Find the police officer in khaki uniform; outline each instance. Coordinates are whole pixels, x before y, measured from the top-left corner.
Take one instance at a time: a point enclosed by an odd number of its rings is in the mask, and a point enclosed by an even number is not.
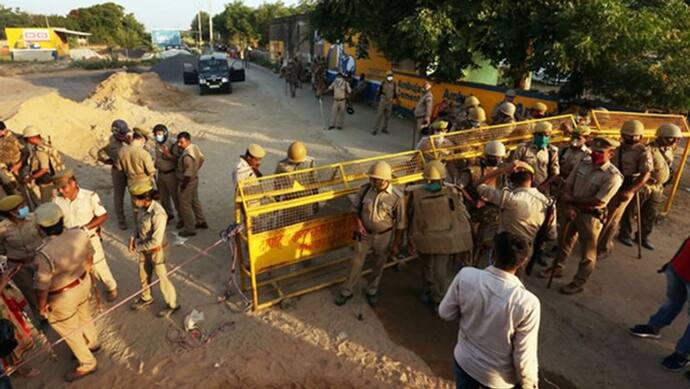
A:
[[[307,149],[303,142],[296,141],[291,143],[287,151],[287,157],[279,162],[276,167],[275,174],[291,172],[298,170],[313,168],[315,166],[314,159],[307,155]]]
[[[516,106],[509,102],[504,102],[499,105],[495,108],[495,113],[492,117],[492,125],[508,124],[516,122],[515,113],[516,115]]]
[[[421,135],[421,130],[431,124],[431,117],[433,110],[433,95],[431,91],[432,86],[429,81],[425,81],[423,85],[423,93],[417,103],[414,110],[415,120],[415,124],[412,142],[412,148],[417,144],[417,137]]]
[[[266,154],[265,150],[259,144],[250,144],[243,156],[240,156],[238,163],[233,171],[232,177],[235,197],[238,193],[238,183],[243,180],[251,178],[256,178],[264,176],[259,169],[262,161]]]
[[[372,269],[371,280],[366,291],[367,302],[372,306],[376,305],[378,301],[377,293],[384,266],[388,257],[394,257],[398,254],[403,231],[407,226],[403,194],[390,183],[392,179],[392,167],[384,161],[379,161],[371,166],[368,173],[370,182],[362,186],[355,198],[352,208],[356,219],[355,244],[355,256],[353,260],[349,275],[335,300],[336,305],[343,305],[352,297],[359,279],[361,275],[366,256],[370,248],[374,250],[375,261]]]
[[[446,170],[442,162],[435,160],[427,163],[424,168],[423,177],[427,183],[409,188],[410,192],[408,199],[408,218],[410,226],[410,237],[412,245],[418,253],[424,264],[424,277],[426,289],[422,300],[428,303],[433,302],[435,307],[441,302],[452,277],[455,273],[451,260],[453,256],[462,266],[470,264],[473,244],[472,239],[472,230],[468,213],[464,206],[461,195],[445,184]]]
[[[589,155],[591,151],[587,145],[592,130],[587,126],[583,125],[579,125],[572,130],[571,135],[571,142],[562,146],[558,151],[559,161],[559,174],[562,181],[565,181],[577,164],[585,157]]]
[[[459,122],[458,126],[458,130],[467,130],[476,129],[486,125],[486,115],[485,110],[481,107],[473,107],[469,109],[469,110],[465,120]]]
[[[34,268],[33,259],[36,251],[42,244],[43,238],[35,220],[35,215],[29,211],[29,207],[20,195],[10,195],[0,199],[0,211],[4,218],[0,223],[0,253],[6,256],[10,266],[21,268],[12,279],[15,284],[20,290],[36,314],[38,313],[38,307],[36,295],[33,285]]]
[[[464,197],[466,206],[471,216],[475,240],[473,258],[473,265],[483,267],[486,256],[493,244],[494,238],[499,226],[499,210],[497,206],[489,202],[477,192],[477,184],[483,176],[497,169],[502,163],[507,154],[504,144],[499,141],[490,141],[485,144],[482,157],[475,163],[462,170],[456,183]],[[503,189],[506,185],[503,175],[488,181],[484,184],[496,189]]]
[[[552,182],[558,178],[560,170],[558,148],[549,143],[549,138],[552,131],[552,125],[548,122],[537,122],[532,129],[533,140],[521,145],[515,150],[511,156],[511,160],[519,160],[527,163],[534,169],[534,186],[538,188],[542,193],[548,194]]]
[[[568,220],[561,222],[569,222],[570,226],[564,236],[560,237],[559,251],[554,261],[554,278],[562,278],[564,263],[579,238],[582,255],[577,273],[572,281],[560,289],[560,293],[569,294],[582,293],[585,284],[595,268],[597,257],[597,242],[603,226],[607,205],[615,195],[623,182],[623,176],[610,161],[618,142],[605,138],[599,137],[594,139],[591,148],[591,155],[582,160],[567,178],[562,196],[562,200],[567,207]],[[548,278],[552,270],[548,268],[540,273],[541,277]]]
[[[177,296],[175,288],[167,275],[165,249],[167,245],[166,235],[167,215],[161,204],[153,200],[154,192],[151,183],[147,181],[139,181],[130,188],[130,193],[136,206],[141,208],[134,235],[129,239],[129,249],[131,254],[137,253],[139,265],[139,275],[141,286],[144,290],[141,295],[131,306],[133,310],[140,310],[152,304],[153,299],[150,288],[146,287],[151,283],[154,271],[160,281],[159,286],[167,307],[158,313],[158,317],[166,317],[179,310],[180,306],[177,301]]]
[[[629,120],[624,123],[621,130],[622,144],[616,149],[611,161],[624,176],[624,181],[617,194],[609,203],[607,221],[600,235],[597,249],[600,259],[606,257],[611,251],[613,247],[613,239],[619,230],[619,224],[628,205],[636,194],[646,183],[650,177],[653,169],[652,156],[647,146],[640,143],[644,130],[644,126],[639,120]]]
[[[470,110],[477,108],[481,108],[481,104],[479,99],[476,96],[470,95],[463,100],[462,109],[455,119],[458,123],[467,120],[470,114]],[[483,112],[483,107],[482,110]]]
[[[59,206],[53,203],[46,203],[36,209],[36,222],[47,236],[45,243],[37,252],[34,261],[36,268],[34,283],[38,299],[39,312],[65,341],[80,364],[75,370],[65,375],[65,380],[71,382],[95,372],[97,368],[97,361],[93,354],[100,349],[97,330],[92,322],[92,311],[89,302],[91,287],[91,279],[88,275],[92,264],[94,251],[87,232],[83,229],[64,229],[63,216]]]
[[[53,166],[50,155],[52,151],[51,146],[42,140],[39,130],[33,126],[27,126],[24,130],[23,135],[29,151],[27,163],[27,174],[24,179],[24,183],[30,187],[33,195],[33,201],[35,205],[52,201],[53,191],[53,187],[51,183],[51,176],[65,167],[63,166]]]
[[[161,199],[161,203],[166,210],[169,220],[174,219],[174,208],[179,213],[178,184],[176,172],[178,158],[181,154],[181,151],[177,145],[175,137],[169,133],[168,128],[162,124],[157,124],[153,129],[153,133],[156,141],[155,158],[155,167],[157,171],[156,184]]]
[[[676,124],[666,123],[658,127],[656,133],[656,139],[648,145],[652,157],[653,167],[650,178],[645,185],[639,192],[641,208],[642,246],[649,250],[655,250],[649,238],[652,232],[662,204],[664,195],[664,185],[672,179],[672,168],[674,157],[674,151],[677,143],[682,136],[681,130]],[[635,202],[630,202],[621,221],[621,226],[618,239],[627,246],[633,246],[632,235],[634,218],[636,213],[635,208]]]
[[[394,76],[392,71],[387,71],[385,80],[381,82],[377,96],[378,96],[379,102],[377,109],[376,123],[372,134],[375,135],[380,131],[387,134],[389,121],[393,111],[394,102],[398,99],[398,93],[397,86],[394,80]]]
[[[496,121],[495,118],[499,116],[501,110],[501,106],[506,103],[508,103],[514,107],[515,107],[514,103],[517,92],[513,89],[508,89],[504,95],[504,99],[495,105],[492,111],[491,116],[492,120]],[[513,116],[514,121],[515,120],[514,113],[515,115],[515,110],[513,110],[513,113],[509,116]],[[506,105],[503,107],[507,107],[510,105]],[[497,124],[496,122],[492,124]]]
[[[74,175],[73,169],[66,169],[54,178],[53,182],[59,195],[54,198],[53,202],[59,206],[63,215],[63,221],[65,228],[81,228],[87,230],[94,251],[92,273],[97,280],[104,284],[107,292],[106,297],[109,302],[115,301],[118,295],[117,283],[108,265],[101,241],[101,228],[109,217],[97,193],[86,189],[80,188]]]
[[[548,108],[545,103],[540,102],[538,102],[533,105],[530,108],[525,116],[525,119],[540,119],[546,117],[547,112]]]
[[[338,130],[342,130],[346,107],[346,101],[351,92],[351,88],[349,84],[345,79],[342,73],[338,73],[335,79],[327,89],[327,91],[333,91],[333,102],[331,114],[331,125],[327,128],[330,130],[337,128]]]
[[[6,127],[4,122],[0,120],[0,194],[3,197],[10,194],[19,194],[27,197],[25,201],[30,201],[26,191],[21,189],[19,183],[18,179],[22,165],[22,161],[25,153],[25,147],[15,134],[11,130]]]
[[[127,187],[127,176],[119,167],[119,150],[131,142],[131,131],[124,120],[118,119],[111,124],[112,135],[107,145],[99,150],[98,155],[98,159],[100,162],[111,166],[111,175],[113,186],[113,192],[114,204],[119,228],[123,230],[127,230],[127,227],[123,204],[125,191]]]
[[[195,229],[208,229],[208,225],[205,218],[199,199],[198,192],[199,179],[198,175],[200,170],[204,163],[204,156],[199,147],[191,142],[191,135],[187,132],[181,132],[177,137],[177,145],[183,151],[178,160],[177,171],[177,176],[179,184],[179,189],[178,193],[181,219],[178,228],[183,228],[179,235],[185,237],[196,235]]]

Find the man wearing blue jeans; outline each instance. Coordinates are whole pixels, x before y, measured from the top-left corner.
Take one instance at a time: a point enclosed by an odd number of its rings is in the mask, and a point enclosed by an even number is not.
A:
[[[666,301],[653,316],[651,316],[647,324],[637,325],[629,330],[632,335],[643,338],[660,339],[660,329],[671,324],[683,308],[690,295],[690,238],[687,238],[671,261],[662,268],[666,275],[667,283]],[[682,369],[689,363],[688,356],[690,352],[690,323],[679,340],[674,352],[662,360],[662,365],[665,369],[675,371]]]
[[[466,267],[460,270],[451,284],[439,307],[439,316],[448,321],[459,320],[458,340],[454,350],[454,366],[457,389],[474,389],[485,388],[506,389],[518,386],[524,389],[538,389],[538,332],[540,320],[540,303],[537,297],[526,289],[515,273],[527,260],[529,248],[529,243],[516,235],[505,231],[496,235],[494,246],[494,265],[484,269]]]

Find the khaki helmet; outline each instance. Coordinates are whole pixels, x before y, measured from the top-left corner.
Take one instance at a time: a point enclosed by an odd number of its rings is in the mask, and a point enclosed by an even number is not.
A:
[[[548,108],[545,103],[540,102],[538,102],[532,106],[532,110],[533,110],[541,114],[546,114]]]
[[[63,214],[60,207],[56,204],[51,202],[42,204],[35,210],[36,219],[36,223],[40,226],[45,227],[50,227],[55,225],[63,218]]]
[[[368,172],[368,177],[378,179],[389,181],[392,179],[392,168],[387,162],[383,161],[379,161],[371,166]]]
[[[8,212],[13,210],[20,206],[24,201],[22,196],[16,195],[9,195],[0,199],[0,211],[4,212]]]
[[[466,109],[472,107],[477,107],[481,104],[480,103],[479,99],[475,96],[471,95],[466,97],[463,103],[463,109]]]
[[[551,123],[549,122],[544,121],[536,123],[532,129],[532,133],[535,134],[543,133],[544,134],[550,134],[552,131],[553,127]]]
[[[307,148],[302,142],[296,141],[289,146],[287,153],[288,158],[289,162],[298,164],[304,162],[307,156]]]
[[[24,138],[28,138],[38,136],[40,136],[40,132],[38,128],[32,125],[28,125],[30,126],[25,127],[23,131],[23,136]]]
[[[576,134],[582,136],[589,136],[592,132],[590,127],[585,125],[579,125],[572,130],[572,134]]]
[[[516,111],[516,109],[515,105],[509,102],[504,102],[499,105],[498,111],[508,116],[509,116],[513,117]]]
[[[432,160],[425,165],[423,173],[423,178],[430,181],[435,181],[444,180],[447,175],[447,171],[445,166],[442,161],[436,160]]]
[[[493,157],[504,158],[507,154],[505,145],[501,142],[496,140],[491,141],[487,142],[484,148],[484,155]]]
[[[260,145],[256,144],[250,144],[248,148],[247,149],[248,154],[252,156],[253,157],[260,159],[265,157],[266,153],[266,152]]]
[[[142,181],[136,182],[129,188],[131,196],[139,196],[144,195],[148,193],[152,190],[153,190],[153,186],[151,182],[148,180],[144,180]]]
[[[474,107],[469,110],[469,118],[478,122],[485,122],[486,120],[486,115],[485,110],[481,107]]]
[[[505,92],[505,96],[510,97],[516,97],[517,94],[515,90],[513,89],[509,89]]]
[[[610,138],[604,137],[595,137],[592,142],[590,147],[592,151],[604,151],[617,148],[620,144],[619,142]]]
[[[433,123],[432,122],[431,128],[437,130],[445,130],[447,129],[449,124],[447,121],[442,120],[438,120]]]
[[[638,120],[627,120],[623,125],[621,129],[621,135],[638,136],[642,136],[644,133],[644,127],[643,123]]]
[[[394,76],[394,73],[393,72],[389,70],[389,71],[386,72],[386,77]]]
[[[664,123],[657,128],[656,133],[656,137],[677,138],[682,138],[682,132],[679,126],[671,123]]]

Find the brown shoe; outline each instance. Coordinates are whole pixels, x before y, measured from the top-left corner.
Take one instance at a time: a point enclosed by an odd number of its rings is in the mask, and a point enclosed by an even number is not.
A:
[[[200,229],[208,229],[209,227],[207,223],[205,222],[203,223],[197,223],[195,226],[195,228]]]
[[[545,279],[549,279],[551,276],[552,269],[553,268],[549,267],[544,269],[538,273],[538,277]],[[562,278],[563,276],[563,272],[562,268],[557,268],[554,273],[554,278]]]
[[[577,294],[583,292],[584,288],[584,286],[583,285],[579,285],[572,282],[560,288],[560,290],[559,290],[561,294],[570,295]]]
[[[73,382],[78,380],[84,377],[94,373],[97,371],[97,367],[92,370],[88,371],[75,370],[71,372],[66,374],[64,377],[65,381],[69,382]]]
[[[119,289],[115,288],[114,289],[107,291],[106,298],[107,302],[112,302],[116,300],[118,296],[118,290]]]

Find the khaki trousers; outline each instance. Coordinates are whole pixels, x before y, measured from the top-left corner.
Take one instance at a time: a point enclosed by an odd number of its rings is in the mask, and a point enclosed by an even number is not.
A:
[[[381,100],[378,105],[377,112],[375,128],[376,131],[381,131],[385,130],[387,131],[391,114],[392,116],[393,105],[391,101],[387,101]]]
[[[610,201],[608,208],[608,216],[607,221],[602,230],[600,236],[597,250],[601,253],[610,253],[613,248],[613,239],[617,234],[626,208],[631,201],[635,199],[634,195],[630,200],[625,201],[621,201],[620,197],[616,196]]]
[[[412,147],[413,149],[417,147],[418,139],[421,139],[421,131],[424,126],[425,118],[426,117],[416,117],[415,121],[415,125],[413,131],[412,143]]]
[[[170,308],[177,307],[177,295],[174,287],[167,274],[167,270],[165,264],[165,257],[164,250],[160,250],[154,253],[139,253],[139,276],[142,288],[145,288],[141,295],[142,300],[152,300],[151,289],[146,286],[151,283],[154,271],[160,281],[159,286],[165,302]]]
[[[198,186],[199,182],[197,177],[194,177],[188,184],[184,190],[179,187],[178,197],[179,199],[179,213],[181,218],[184,223],[184,230],[190,232],[195,232],[195,224],[207,223],[199,200],[198,191]]]
[[[364,263],[369,249],[373,248],[374,254],[374,263],[371,274],[371,280],[367,288],[366,293],[370,295],[376,295],[383,271],[384,266],[388,257],[389,248],[393,234],[393,229],[383,234],[368,234],[355,243],[355,256],[352,263],[349,275],[342,287],[340,293],[344,296],[352,296],[362,272]]]
[[[346,107],[346,102],[344,99],[340,100],[334,100],[333,101],[331,115],[331,127],[343,127],[344,118]]]
[[[175,173],[176,172],[164,173],[159,172],[156,181],[157,186],[161,199],[161,203],[170,217],[175,215],[174,209],[175,211],[176,209],[179,217],[178,180]]]
[[[647,185],[639,191],[642,219],[641,218],[642,239],[647,240],[653,231],[657,219],[663,202],[663,197],[664,193],[663,186],[659,185]],[[633,230],[637,230],[635,218],[637,216],[636,203],[634,198],[628,205],[621,221],[619,236],[623,238],[633,238]]]
[[[91,278],[87,275],[78,286],[55,296],[49,296],[49,306],[48,321],[53,328],[60,336],[65,338],[67,344],[79,362],[78,371],[91,371],[95,369],[98,362],[90,350],[99,346],[97,331],[94,324],[90,322],[92,318],[92,311],[89,301],[91,286]]]
[[[90,239],[92,245],[94,249],[93,263],[92,272],[97,280],[103,283],[108,291],[111,291],[117,288],[117,283],[114,278],[107,262],[100,237],[94,232]]]
[[[125,191],[127,187],[127,178],[125,173],[112,167],[111,171],[111,175],[113,184],[113,195],[115,211],[118,222],[125,222],[124,205],[124,199]]]
[[[439,304],[445,295],[446,291],[456,272],[456,262],[461,268],[469,264],[471,256],[471,252],[467,251],[462,253],[454,254],[439,254],[419,253],[419,256],[423,263],[423,273],[426,289],[430,291],[433,302]]]
[[[34,272],[33,263],[29,263],[22,266],[22,267],[12,279],[15,285],[21,292],[35,314],[38,314],[38,305],[36,291],[34,287]]]
[[[561,239],[558,252],[555,261],[555,265],[559,271],[563,269],[565,261],[572,251],[579,238],[581,252],[581,259],[579,265],[578,271],[572,282],[577,285],[584,285],[595,268],[597,257],[597,244],[602,228],[601,220],[590,215],[579,212],[575,219],[571,222],[566,230],[566,234]]]

